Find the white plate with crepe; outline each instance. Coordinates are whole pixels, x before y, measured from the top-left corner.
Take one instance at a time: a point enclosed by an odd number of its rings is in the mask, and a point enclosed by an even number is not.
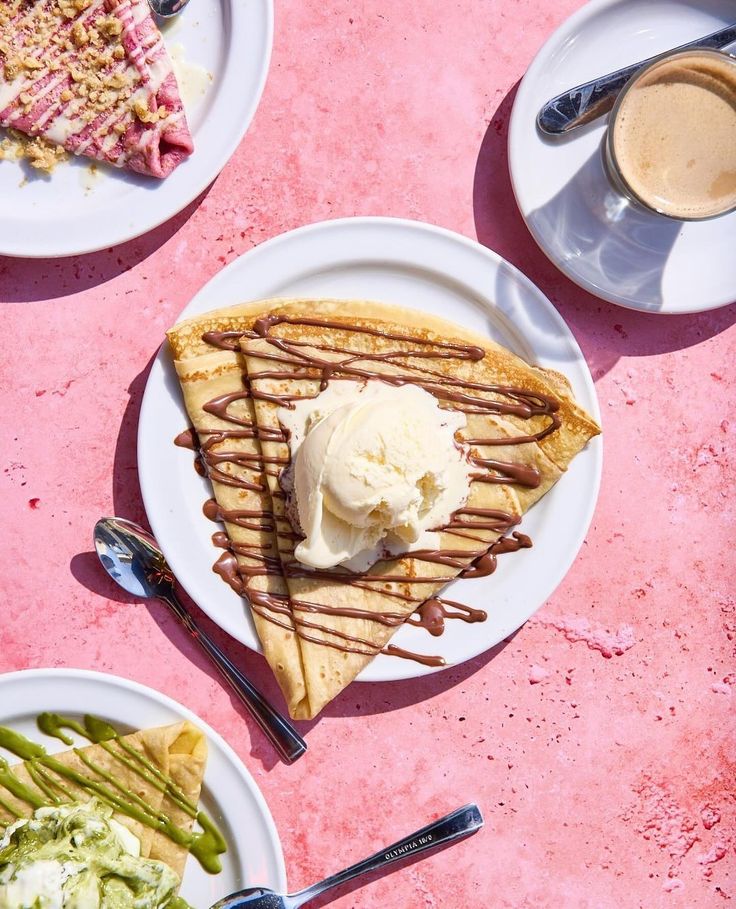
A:
[[[126,732],[189,720],[205,734],[208,746],[208,757],[199,805],[221,829],[227,842],[227,851],[221,856],[222,871],[214,876],[205,872],[191,855],[187,860],[180,893],[191,905],[206,908],[225,895],[248,886],[261,884],[286,893],[286,877],[282,851],[274,824],[267,806],[254,781],[234,752],[217,733],[188,709],[158,692],[129,680],[96,672],[70,669],[37,669],[0,675],[0,723],[44,745],[49,753],[68,750],[58,739],[42,736],[36,724],[37,715],[47,711],[76,719],[87,713],[108,721],[120,731]],[[81,746],[89,743],[72,734]]]
[[[736,224],[736,213],[702,222],[683,223],[624,206],[604,175],[601,148],[607,120],[603,118],[560,139],[543,137],[536,127],[536,115],[543,104],[552,97],[579,84],[686,43],[734,22],[736,10],[731,0],[656,0],[592,0],[563,24],[543,46],[529,68],[516,94],[509,130],[509,165],[515,196],[525,222],[541,249],[569,278],[594,295],[628,308],[655,313],[690,313],[713,309],[731,303],[736,297],[736,259],[732,253]]]
[[[277,296],[326,297],[371,299],[431,313],[488,335],[532,363],[565,373],[580,404],[596,419],[600,417],[594,386],[584,358],[569,329],[543,294],[514,267],[481,245],[452,232],[417,222],[383,218],[356,218],[314,224],[270,240],[235,261],[207,284],[181,315],[186,318],[238,302]],[[517,630],[546,600],[567,572],[586,534],[596,502],[602,462],[601,440],[597,438],[576,458],[567,474],[525,517],[519,529],[533,538],[535,548],[500,558],[497,573],[485,579],[456,581],[448,589],[448,597],[488,612],[488,621],[472,626],[450,621],[442,638],[429,638],[424,630],[405,626],[394,636],[393,643],[410,650],[441,655],[450,666],[475,657]],[[141,411],[138,440],[139,475],[149,522],[178,579],[201,608],[223,629],[253,650],[261,649],[249,613],[238,596],[211,570],[218,553],[210,541],[214,526],[202,513],[202,505],[211,493],[207,482],[194,472],[191,452],[173,445],[173,439],[188,425],[170,352],[165,344],[152,367]],[[360,673],[359,680],[378,681],[416,677],[435,670],[417,663],[380,654]]]
[[[148,232],[180,212],[214,180],[235,151],[255,113],[268,73],[273,33],[273,0],[198,0],[161,28],[174,65],[195,147],[194,153],[163,181],[100,165],[92,170],[88,159],[75,159],[59,164],[50,176],[41,176],[13,161],[0,161],[0,254],[29,257],[71,256],[90,252],[122,243]]]

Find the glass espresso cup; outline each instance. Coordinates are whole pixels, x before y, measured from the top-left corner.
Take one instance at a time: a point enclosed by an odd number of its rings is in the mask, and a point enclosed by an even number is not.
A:
[[[736,210],[736,58],[724,52],[702,49],[695,49],[664,55],[638,72],[622,90],[611,113],[604,151],[607,169],[613,185],[622,195],[646,209],[676,220],[693,221],[710,219]]]

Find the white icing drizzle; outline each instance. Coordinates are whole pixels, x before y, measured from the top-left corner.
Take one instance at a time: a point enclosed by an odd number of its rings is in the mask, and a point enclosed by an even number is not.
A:
[[[61,74],[55,78],[50,79],[44,87],[32,97],[35,104],[57,89],[65,80],[65,74]],[[45,112],[34,122],[32,127],[34,131],[39,131],[43,123],[47,122],[49,116],[53,111],[55,105],[51,104],[47,108]]]
[[[78,132],[80,123],[84,123],[83,119],[77,113],[83,109],[86,103],[81,99],[76,99],[66,105],[64,111],[57,114],[52,123],[48,126],[44,132],[44,136],[51,141],[63,145],[74,135]]]
[[[0,83],[0,112],[10,105],[24,89],[24,85],[27,84],[27,80],[24,80],[22,76],[18,76],[11,82]]]
[[[109,147],[114,147],[119,137],[116,133],[111,132],[112,128],[117,121],[121,119],[119,111],[114,111],[107,116],[95,130],[90,130],[90,134],[76,146],[75,153],[79,154],[83,154],[88,147],[96,140],[103,136],[108,140],[112,134],[114,140]]]
[[[36,7],[32,11],[12,23],[12,29],[17,32],[26,29],[36,33],[36,46],[23,54],[37,61],[49,53],[44,40],[55,31],[70,33],[74,23],[70,20],[54,18],[54,25],[45,28],[37,20]],[[50,72],[48,65],[28,72],[27,77],[20,76],[11,83],[0,84],[0,112],[16,101],[21,93],[28,92],[34,104],[45,95],[45,91],[34,95],[34,87],[44,79]],[[84,24],[97,10],[103,7],[104,0],[94,0],[74,21]],[[64,65],[63,57],[73,56],[74,52],[63,49],[52,58]],[[20,112],[14,110],[7,119],[20,117]],[[14,88],[12,94],[7,90],[10,85]]]

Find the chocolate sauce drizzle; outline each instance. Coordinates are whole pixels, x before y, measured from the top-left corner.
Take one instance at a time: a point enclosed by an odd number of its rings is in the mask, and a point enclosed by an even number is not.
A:
[[[252,331],[205,332],[201,340],[217,349],[237,351],[243,338],[268,340],[270,350],[259,350],[258,358],[280,364],[278,368],[243,377],[243,390],[208,401],[202,409],[234,428],[181,433],[174,442],[197,452],[197,464],[212,480],[246,490],[267,493],[266,475],[279,476],[290,459],[227,450],[228,439],[249,439],[288,442],[286,430],[259,427],[239,403],[250,397],[292,408],[305,395],[269,393],[251,386],[253,378],[317,379],[323,391],[331,380],[379,380],[393,385],[416,384],[436,397],[441,405],[468,414],[512,415],[525,420],[543,418],[543,425],[533,432],[509,438],[464,438],[470,463],[479,469],[471,474],[471,482],[519,485],[533,490],[542,482],[538,469],[527,464],[503,461],[477,453],[479,449],[539,442],[560,427],[559,402],[546,394],[514,387],[485,384],[447,376],[432,369],[433,361],[448,360],[478,362],[486,352],[472,345],[418,339],[412,336],[334,321],[270,314],[255,321]],[[404,623],[423,628],[436,637],[443,633],[447,619],[473,623],[485,621],[487,613],[440,597],[419,598],[386,586],[392,583],[416,585],[446,583],[455,579],[485,577],[496,571],[498,555],[533,546],[529,536],[513,531],[521,517],[498,510],[466,506],[455,511],[443,532],[479,542],[478,550],[451,549],[421,550],[405,553],[411,560],[445,566],[452,571],[446,576],[408,576],[383,572],[381,560],[365,572],[355,573],[339,567],[322,571],[305,566],[272,544],[234,544],[222,530],[213,534],[213,544],[224,550],[212,568],[239,594],[247,597],[254,612],[276,625],[295,632],[304,639],[346,652],[375,656],[381,649],[366,640],[328,627],[318,621],[320,614],[353,617],[395,628]],[[414,612],[374,611],[325,605],[253,588],[251,579],[266,575],[329,580],[380,592],[384,597],[415,605]],[[397,342],[397,349],[381,353],[355,351],[351,347],[294,340],[271,333],[278,325],[302,325],[372,335]],[[295,543],[301,538],[285,517],[268,510],[224,509],[212,498],[203,505],[204,514],[213,521],[232,523],[248,530],[265,532]],[[432,666],[445,665],[441,657],[414,654],[390,643],[381,651]],[[492,545],[472,531],[491,531],[502,535]],[[386,375],[370,365],[389,362],[400,372]],[[314,351],[339,356],[338,360],[322,357]],[[285,498],[284,492],[270,493]]]

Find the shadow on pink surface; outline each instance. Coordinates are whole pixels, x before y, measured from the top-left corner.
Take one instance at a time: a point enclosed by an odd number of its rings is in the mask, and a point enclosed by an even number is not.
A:
[[[431,699],[438,695],[446,692],[465,682],[491,662],[510,644],[521,629],[519,629],[481,655],[456,666],[449,667],[439,672],[413,679],[379,683],[354,683],[324,709],[326,710],[306,727],[310,728],[324,718],[363,716],[390,712],[412,706]]]
[[[509,123],[518,83],[506,95],[492,117],[480,147],[474,176],[473,201],[475,224],[478,240],[524,271],[552,301],[573,330],[582,348],[595,380],[601,378],[623,357],[648,356],[691,347],[721,333],[736,321],[736,304],[696,315],[669,316],[664,319],[610,304],[587,293],[558,271],[537,245],[527,228],[516,204],[508,168],[508,135]]]
[[[71,560],[69,567],[72,575],[81,585],[91,592],[108,600],[123,604],[137,604],[140,600],[128,593],[114,581],[110,577],[102,567],[96,552],[92,550],[76,554]]]
[[[28,259],[0,256],[0,302],[30,302],[54,299],[78,293],[104,284],[141,263],[166,243],[181,229],[204,200],[210,190],[210,186],[177,215],[142,236],[116,246],[85,255],[52,259]]]

